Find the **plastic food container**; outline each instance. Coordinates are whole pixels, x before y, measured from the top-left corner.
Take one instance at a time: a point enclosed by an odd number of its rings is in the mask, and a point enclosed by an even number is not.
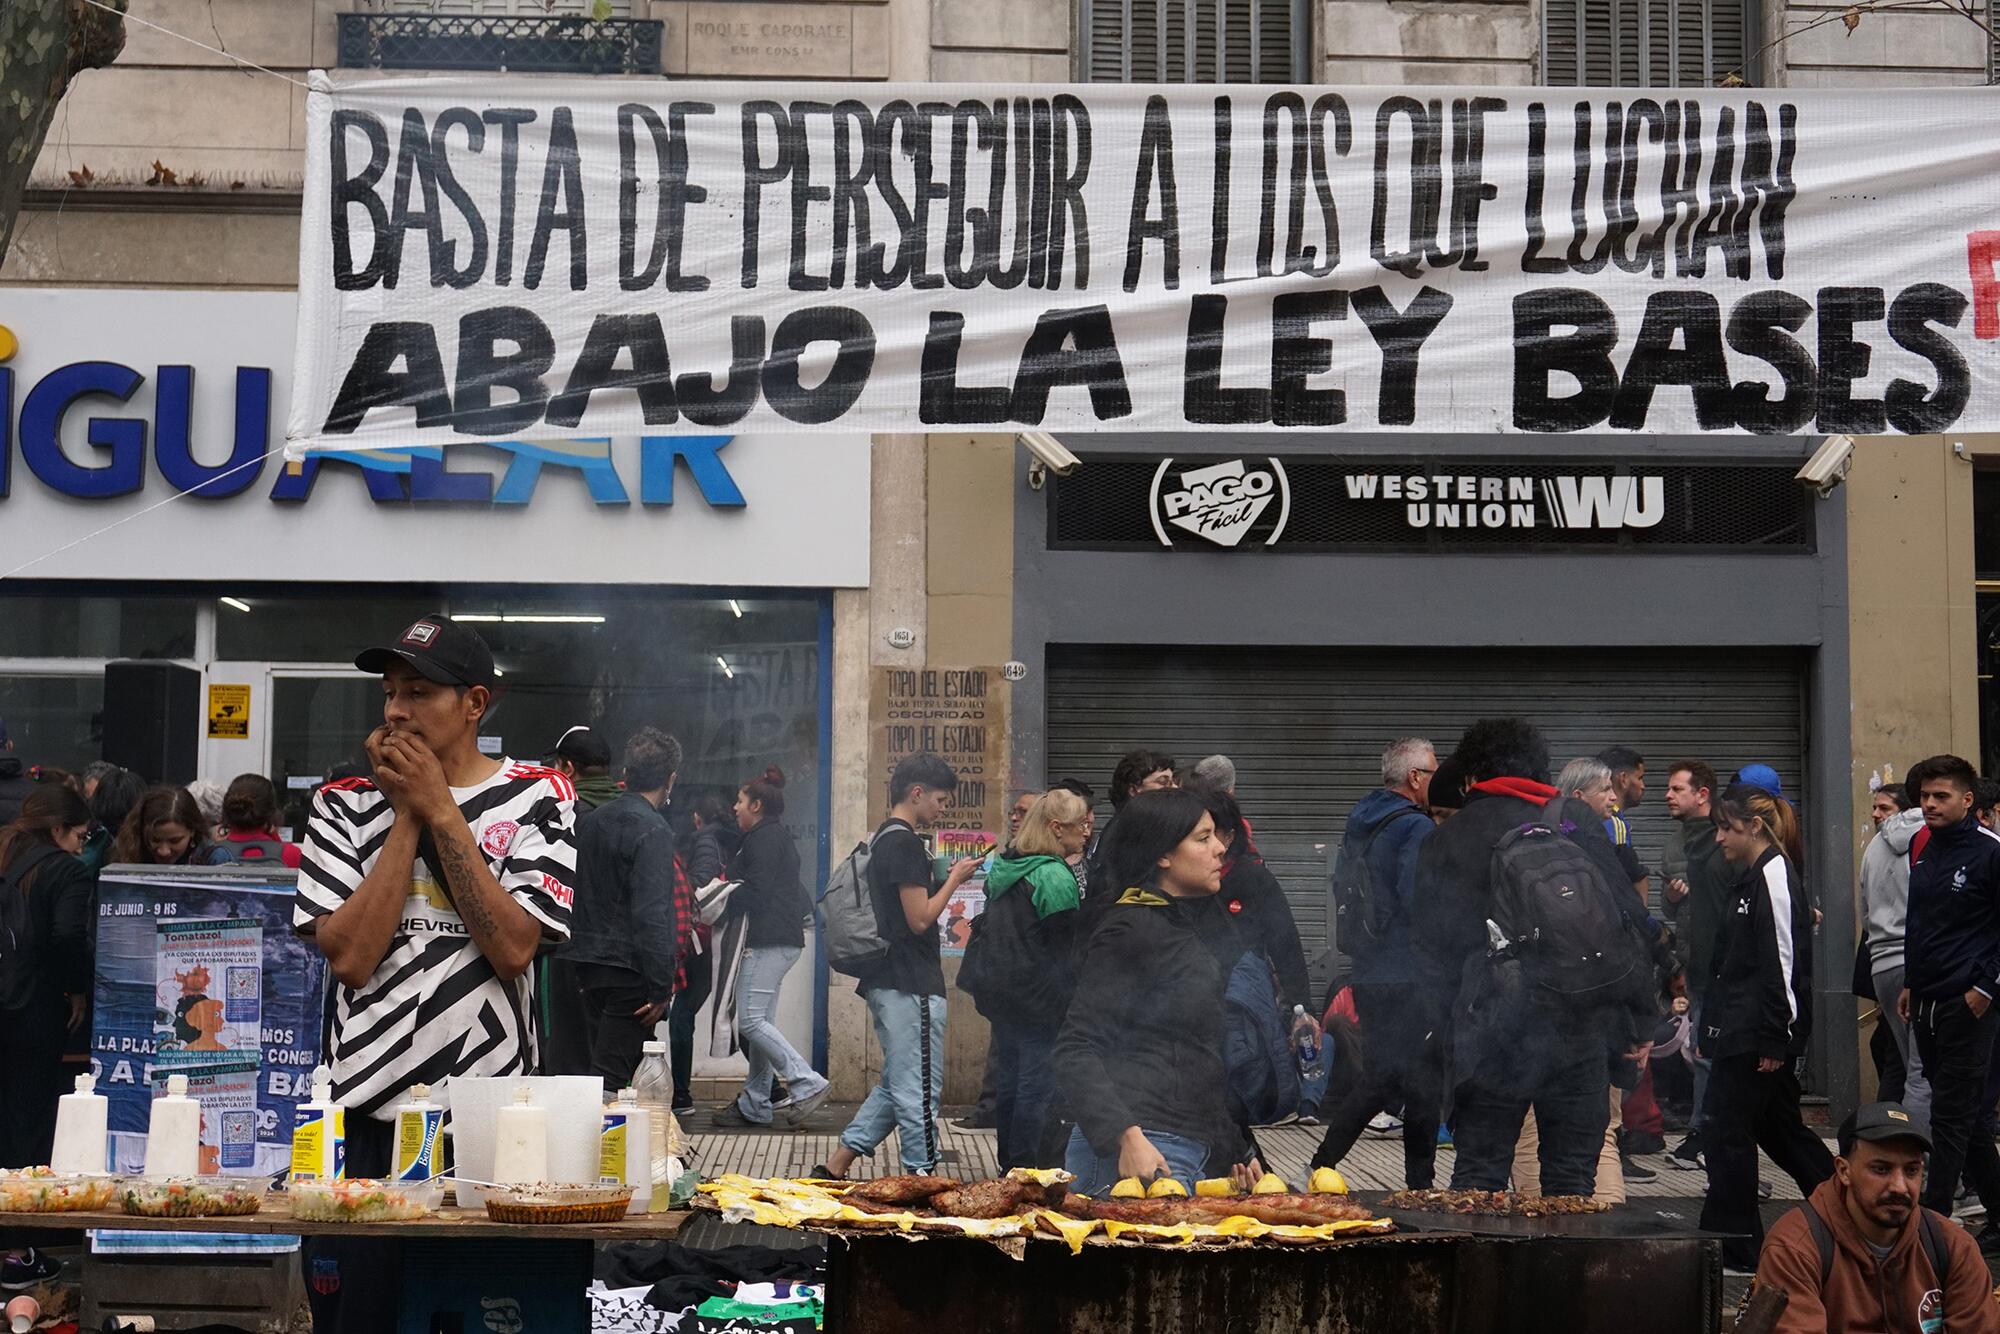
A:
[[[294,1182],[288,1190],[293,1216],[306,1221],[366,1223],[420,1219],[433,1215],[443,1194],[440,1182],[406,1183],[387,1180],[349,1179],[330,1182]]]
[[[58,1174],[45,1166],[0,1172],[0,1211],[30,1213],[48,1213],[92,1211],[108,1208],[118,1193],[119,1183],[115,1178],[103,1175]]]
[[[265,1191],[265,1183],[261,1178],[183,1177],[160,1179],[128,1179],[123,1183],[122,1198],[124,1211],[130,1215],[173,1218],[241,1216],[259,1212]]]
[[[486,1190],[485,1205],[489,1219],[497,1222],[521,1224],[575,1224],[613,1222],[625,1217],[633,1192],[631,1186],[588,1186],[539,1183],[535,1185]]]

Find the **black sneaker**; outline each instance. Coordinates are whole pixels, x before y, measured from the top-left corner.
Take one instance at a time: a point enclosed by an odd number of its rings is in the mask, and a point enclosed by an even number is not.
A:
[[[1758,1197],[1762,1200],[1768,1200],[1774,1197],[1774,1189],[1770,1182],[1760,1181],[1757,1188]]]
[[[1621,1154],[1621,1167],[1626,1182],[1649,1183],[1659,1180],[1659,1173],[1626,1154]]]
[[[771,1129],[771,1122],[760,1123],[752,1121],[743,1115],[735,1101],[720,1107],[712,1114],[711,1124],[716,1127],[739,1129]]]
[[[671,1110],[675,1116],[681,1116],[696,1110],[697,1105],[691,1096],[677,1096],[672,1101]]]
[[[1705,1163],[1696,1137],[1690,1135],[1664,1157],[1669,1167],[1685,1170],[1705,1170]]]
[[[1621,1128],[1618,1134],[1618,1141],[1622,1152],[1628,1155],[1643,1155],[1663,1152],[1666,1146],[1662,1135],[1625,1128]]]
[[[1989,1254],[2000,1253],[2000,1226],[1989,1222],[1977,1235],[1976,1240],[1982,1253]]]
[[[31,1247],[18,1257],[9,1254],[0,1266],[0,1290],[11,1292],[23,1292],[50,1281],[62,1272],[64,1266],[61,1261]]]

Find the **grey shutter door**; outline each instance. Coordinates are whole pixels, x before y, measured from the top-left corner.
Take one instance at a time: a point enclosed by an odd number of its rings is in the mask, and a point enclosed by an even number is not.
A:
[[[1542,82],[1552,86],[1713,87],[1733,72],[1751,84],[1757,80],[1750,54],[1749,0],[1543,0]]]
[[[1155,83],[1209,82],[1286,83],[1307,78],[1310,30],[1308,0],[1084,0],[1083,36],[1088,46],[1084,66],[1089,81]]]
[[[1481,717],[1523,715],[1549,734],[1554,766],[1613,744],[1631,745],[1647,759],[1647,795],[1629,818],[1640,859],[1655,875],[1668,839],[1679,831],[1662,804],[1669,766],[1676,760],[1705,759],[1725,781],[1741,765],[1761,761],[1776,767],[1789,795],[1800,797],[1805,757],[1803,662],[1791,653],[1701,653],[1684,650],[1513,652],[1475,650],[1379,651],[1052,647],[1047,680],[1047,779],[1079,777],[1100,792],[1100,822],[1108,813],[1108,779],[1121,753],[1141,745],[1165,750],[1184,768],[1212,752],[1230,755],[1238,769],[1238,795],[1260,851],[1284,885],[1305,943],[1317,997],[1343,968],[1330,929],[1329,852],[1338,846],[1348,808],[1379,781],[1380,751],[1399,736],[1427,736],[1447,755],[1466,725]]]

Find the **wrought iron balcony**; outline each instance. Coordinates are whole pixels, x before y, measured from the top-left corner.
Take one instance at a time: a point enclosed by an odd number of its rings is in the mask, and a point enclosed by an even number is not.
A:
[[[338,66],[344,68],[451,70],[504,70],[527,73],[660,74],[663,22],[655,20],[593,20],[579,15],[487,16],[371,12],[339,14]]]

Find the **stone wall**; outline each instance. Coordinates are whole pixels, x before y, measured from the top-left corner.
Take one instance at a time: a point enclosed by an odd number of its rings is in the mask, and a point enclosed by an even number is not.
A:
[[[1330,83],[1373,85],[1427,84],[1507,86],[1535,83],[1539,12],[1532,0],[1326,0],[1322,9],[1321,47],[1325,80]]]

